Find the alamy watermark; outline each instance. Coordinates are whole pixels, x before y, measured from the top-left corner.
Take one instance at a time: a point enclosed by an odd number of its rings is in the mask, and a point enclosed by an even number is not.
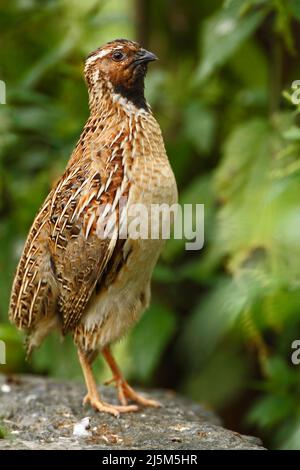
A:
[[[6,364],[6,346],[4,341],[2,340],[0,340],[0,365]]]
[[[291,85],[293,92],[291,96],[291,100],[294,105],[296,105],[300,104],[300,80],[294,80]]]
[[[124,196],[126,189],[123,184],[117,190],[111,203],[100,203],[97,209],[97,214],[93,214],[86,224],[86,239],[96,223],[96,233],[99,238],[104,239],[108,238],[154,240],[167,240],[171,238],[178,240],[186,240],[185,250],[201,250],[204,245],[204,204],[181,204],[154,203],[151,194],[151,181],[148,186],[141,187],[139,196],[137,195],[133,199],[130,195]],[[165,183],[170,176],[167,164],[165,168],[160,168],[155,180],[156,190],[160,187],[163,193],[165,187]],[[108,149],[104,146],[99,146],[98,142],[90,141],[90,151],[92,159],[98,160],[103,151],[103,158],[107,158]],[[107,181],[101,185],[98,191],[97,197],[100,202],[103,194],[107,193],[113,180],[113,176],[118,168],[117,163],[110,172]],[[112,163],[117,153],[111,150],[112,146],[122,136],[123,128],[112,140],[108,146],[111,153],[108,163]],[[134,159],[143,158],[133,147],[132,153]],[[168,194],[166,190],[166,199]]]
[[[176,203],[171,205],[150,203],[149,204],[137,203],[130,203],[126,197],[120,197],[117,203],[99,205],[97,214],[96,233],[100,239],[112,239],[117,238],[121,239],[146,240],[167,240],[171,238],[179,240],[186,239],[185,249],[189,251],[202,249],[204,242],[204,204],[186,204],[180,205]],[[86,231],[86,237],[88,237],[94,219],[91,219],[91,223],[87,222]]]
[[[0,80],[0,104],[6,104],[6,85],[4,81]]]
[[[300,340],[294,340],[292,343],[291,348],[294,350],[291,356],[291,360],[292,364],[297,365],[299,365],[300,363]]]

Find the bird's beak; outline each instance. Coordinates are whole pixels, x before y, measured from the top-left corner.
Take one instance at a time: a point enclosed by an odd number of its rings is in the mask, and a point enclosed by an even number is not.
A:
[[[144,49],[141,49],[142,56],[141,58],[144,62],[148,62],[158,60],[158,57],[153,53]]]
[[[134,64],[138,65],[138,64],[151,62],[152,61],[158,60],[158,58],[155,54],[144,49],[140,49],[136,55],[136,59],[134,60]]]

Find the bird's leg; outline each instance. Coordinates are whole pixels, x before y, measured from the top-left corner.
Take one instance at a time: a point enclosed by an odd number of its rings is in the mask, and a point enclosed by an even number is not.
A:
[[[90,403],[92,407],[98,411],[109,413],[119,417],[119,413],[126,412],[136,411],[138,407],[133,405],[129,406],[117,406],[106,403],[101,400],[96,384],[93,374],[91,366],[85,355],[78,348],[78,352],[79,360],[81,365],[85,380],[88,392],[83,401],[83,404]]]
[[[109,382],[115,382],[118,394],[118,399],[122,405],[127,405],[127,398],[143,406],[160,407],[161,405],[159,402],[151,399],[147,399],[134,391],[124,378],[115,360],[110,351],[109,347],[105,347],[102,351],[102,353],[111,370],[113,374],[113,379]]]

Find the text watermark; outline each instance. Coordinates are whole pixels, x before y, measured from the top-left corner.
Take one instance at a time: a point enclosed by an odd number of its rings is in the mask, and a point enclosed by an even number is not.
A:
[[[294,351],[291,356],[291,362],[295,365],[299,365],[300,363],[300,340],[294,340],[291,346],[291,347]]]
[[[6,85],[4,81],[0,80],[0,104],[6,104]]]
[[[101,239],[112,239],[117,238],[121,239],[146,240],[167,240],[173,238],[177,240],[186,240],[185,245],[185,249],[189,251],[202,249],[204,244],[204,204],[153,204],[129,203],[128,199],[124,197],[120,197],[117,205],[106,203],[98,206],[97,213],[96,234]],[[87,221],[86,230],[86,239],[92,227],[92,222]]]
[[[2,340],[0,340],[0,365],[2,365],[6,364],[6,346],[4,341]]]

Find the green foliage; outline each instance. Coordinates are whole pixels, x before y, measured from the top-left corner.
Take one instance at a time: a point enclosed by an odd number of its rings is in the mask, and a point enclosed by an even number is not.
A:
[[[8,437],[8,432],[6,428],[4,426],[0,425],[0,439],[3,439]]]
[[[251,8],[256,2],[249,0],[234,0],[225,3],[225,6],[204,22],[203,30],[201,36],[201,42],[203,45],[203,56],[196,77],[200,82],[209,77],[216,67],[224,64],[234,53],[241,45],[245,39],[253,33],[261,22],[264,16],[265,10],[255,10]]]
[[[0,323],[0,340],[5,343],[5,348],[6,364],[0,365],[1,369],[0,368],[1,372],[6,372],[11,373],[19,369],[25,368],[24,353],[22,342],[22,337],[16,329],[10,325],[6,323]]]
[[[141,29],[134,22],[134,2],[115,0],[110,2],[91,0],[83,2],[57,0],[41,2],[14,0],[2,7],[0,18],[2,40],[0,54],[0,79],[7,81],[7,105],[0,105],[0,337],[8,344],[8,372],[25,371],[70,377],[81,377],[71,337],[60,343],[57,334],[49,337],[27,366],[23,360],[21,338],[7,323],[7,306],[15,266],[34,215],[51,186],[60,175],[88,114],[86,89],[82,79],[82,57],[105,41],[117,37],[149,36],[147,47],[157,53],[162,61],[150,67],[146,85],[146,93],[165,136],[166,146],[178,183],[181,203],[205,203],[205,246],[200,252],[186,252],[184,240],[169,240],[154,274],[152,305],[128,338],[116,345],[117,358],[128,377],[138,382],[172,387],[215,408],[240,429],[259,434],[273,447],[300,449],[299,367],[291,363],[292,345],[300,330],[300,262],[299,227],[300,147],[299,108],[291,103],[291,82],[300,78],[300,67],[295,45],[300,18],[299,2],[279,0],[176,1],[156,0],[147,3],[147,18],[140,18]],[[107,377],[99,360],[96,366],[101,380]]]
[[[173,312],[169,310],[162,305],[152,305],[142,318],[134,330],[130,340],[130,350],[134,359],[134,368],[132,372],[133,377],[143,381],[149,380],[158,365],[160,357],[164,351],[166,345],[174,333],[176,323],[176,319]]]

